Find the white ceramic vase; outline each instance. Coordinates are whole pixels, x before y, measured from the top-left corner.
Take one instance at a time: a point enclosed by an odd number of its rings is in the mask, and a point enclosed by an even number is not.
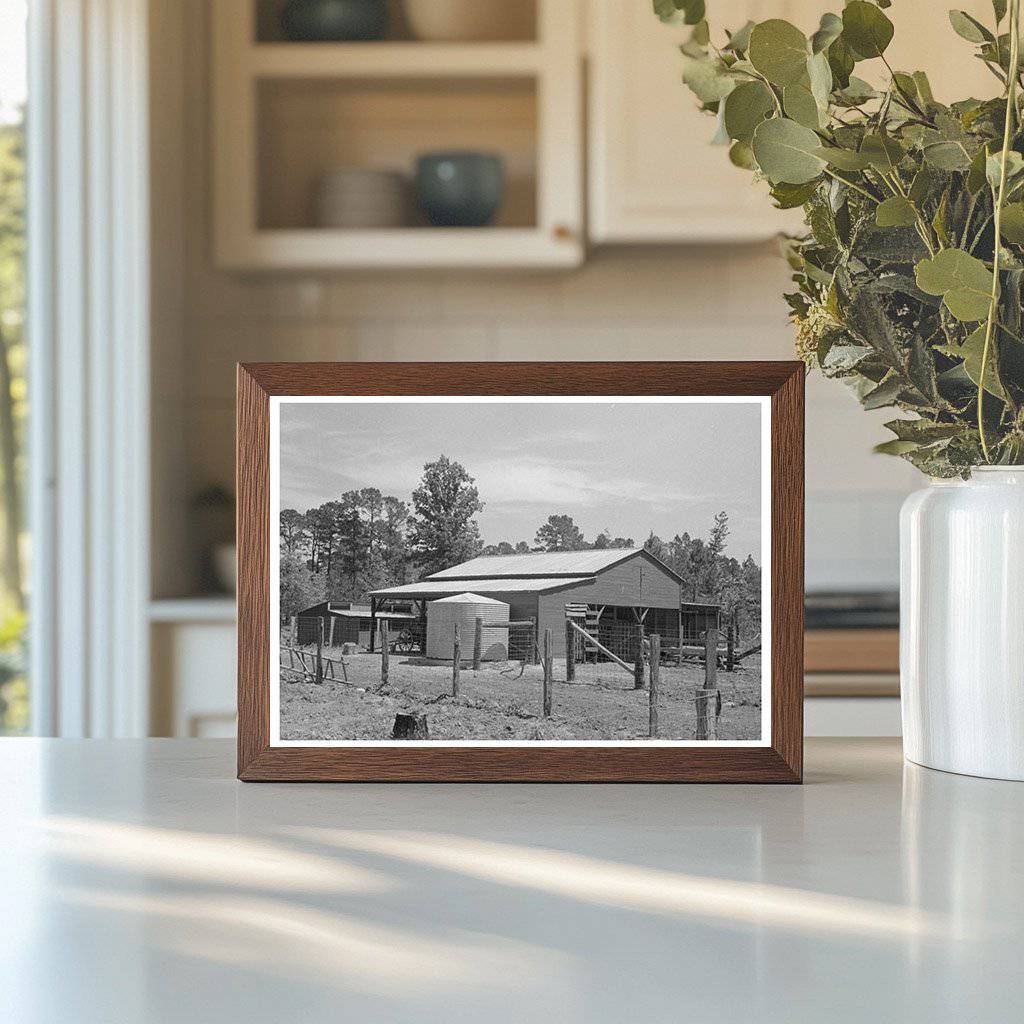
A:
[[[1024,467],[986,467],[975,469],[970,480],[938,481],[908,497],[901,512],[901,623],[900,654],[904,755],[923,766],[964,774],[1024,781]]]

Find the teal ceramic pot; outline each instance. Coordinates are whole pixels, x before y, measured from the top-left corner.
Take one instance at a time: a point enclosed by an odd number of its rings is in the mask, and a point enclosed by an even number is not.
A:
[[[383,37],[387,26],[387,0],[288,0],[282,11],[281,18],[284,34],[289,40],[306,42],[361,41],[377,40]]]
[[[502,159],[494,154],[475,152],[441,152],[425,154],[418,158],[416,172],[416,189],[419,203],[432,224],[436,226],[477,227],[489,224],[496,214],[504,193],[504,171]]]

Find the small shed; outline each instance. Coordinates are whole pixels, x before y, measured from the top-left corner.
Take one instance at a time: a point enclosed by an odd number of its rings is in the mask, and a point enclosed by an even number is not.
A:
[[[476,619],[481,618],[483,623],[481,652],[483,660],[503,661],[508,659],[509,632],[508,627],[510,608],[508,603],[467,592],[427,602],[426,657],[438,659],[451,659],[453,655],[453,634],[455,624],[459,626],[462,658],[472,657],[475,636]]]
[[[363,648],[369,647],[371,620],[371,607],[345,603],[321,602],[301,611],[297,617],[297,640],[300,645],[316,644],[318,629],[318,620],[322,619],[324,626],[324,642],[338,646],[345,643],[354,643]],[[404,629],[415,629],[419,618],[406,607],[395,609],[381,609],[376,613],[377,621],[388,620],[392,635],[397,635]]]
[[[700,642],[708,629],[721,629],[721,607],[717,604],[702,602],[689,602],[683,601],[681,605],[681,626],[682,640],[684,644],[695,644]]]

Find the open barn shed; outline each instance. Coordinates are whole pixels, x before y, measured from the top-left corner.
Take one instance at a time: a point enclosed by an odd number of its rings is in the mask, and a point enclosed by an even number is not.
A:
[[[371,607],[346,603],[321,602],[299,612],[297,618],[297,639],[301,645],[315,644],[317,637],[317,620],[322,618],[324,625],[324,642],[338,646],[344,643],[354,643],[363,648],[369,647],[371,626]],[[378,628],[381,619],[387,619],[394,634],[418,622],[418,614],[410,610],[411,606],[407,604],[403,606],[375,609]]]
[[[635,634],[635,625],[642,622],[647,633],[659,633],[669,645],[677,642],[681,631],[681,577],[644,549],[592,550],[482,556],[433,574],[420,582],[377,590],[371,594],[371,646],[374,642],[376,609],[386,601],[411,600],[426,620],[426,603],[470,591],[508,604],[512,620],[536,619],[540,638],[546,629],[551,629],[555,655],[564,655],[566,605],[585,605],[592,620],[597,623],[599,638],[615,640]]]

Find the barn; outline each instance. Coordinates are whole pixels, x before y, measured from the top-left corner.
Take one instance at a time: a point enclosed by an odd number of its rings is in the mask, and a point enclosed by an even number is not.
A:
[[[586,606],[588,616],[598,625],[600,639],[615,648],[635,636],[637,623],[642,623],[647,633],[660,633],[669,645],[677,642],[681,629],[681,577],[644,549],[595,549],[514,555],[482,556],[440,571],[416,583],[376,590],[371,595],[371,650],[379,608],[386,602],[401,600],[414,602],[413,609],[425,623],[427,602],[470,591],[509,604],[511,620],[536,619],[539,635],[551,629],[555,655],[564,655],[566,605]]]

